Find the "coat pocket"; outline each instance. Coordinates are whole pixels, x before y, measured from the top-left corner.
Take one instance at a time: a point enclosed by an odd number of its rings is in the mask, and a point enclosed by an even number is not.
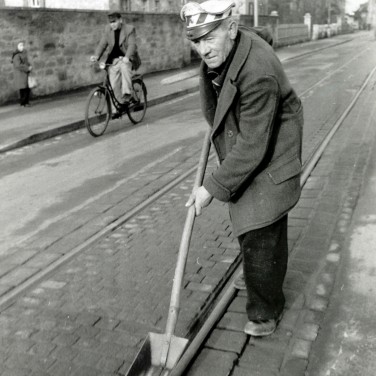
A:
[[[294,156],[286,160],[281,161],[281,162],[274,165],[267,169],[266,172],[275,184],[279,184],[299,174],[300,174],[302,166],[300,161],[298,157],[294,155]]]

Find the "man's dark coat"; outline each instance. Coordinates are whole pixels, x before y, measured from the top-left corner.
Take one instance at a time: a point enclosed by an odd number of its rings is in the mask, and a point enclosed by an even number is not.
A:
[[[234,56],[227,73],[218,101],[210,79],[207,74],[207,65],[202,62],[200,74],[200,87],[203,113],[212,129],[211,139],[219,159],[219,165],[212,175],[206,178],[203,185],[216,198],[229,204],[234,235],[238,236],[251,230],[267,226],[285,215],[297,202],[300,196],[301,146],[302,140],[303,112],[301,102],[290,85],[281,64],[270,45],[255,34],[245,29],[239,29],[240,39]]]

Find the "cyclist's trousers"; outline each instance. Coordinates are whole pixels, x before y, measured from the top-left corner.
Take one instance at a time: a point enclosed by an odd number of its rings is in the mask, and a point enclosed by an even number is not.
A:
[[[114,91],[115,96],[117,100],[121,103],[126,102],[124,101],[129,100],[129,96],[132,92],[132,85],[131,76],[132,78],[131,63],[129,62],[124,62],[123,60],[119,60],[118,62],[114,64],[109,67],[109,77],[110,83]]]

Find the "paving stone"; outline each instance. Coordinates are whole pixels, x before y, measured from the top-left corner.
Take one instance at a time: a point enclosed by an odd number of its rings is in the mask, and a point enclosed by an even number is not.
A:
[[[246,297],[238,296],[231,302],[231,303],[227,310],[229,312],[245,313],[246,311],[246,307],[247,299]]]
[[[43,281],[40,286],[43,288],[52,289],[59,289],[63,288],[66,284],[66,282],[62,282],[51,280],[46,280],[48,281]]]
[[[230,312],[226,312],[225,314],[217,325],[218,330],[219,329],[230,330],[234,331],[243,332],[246,323],[247,323],[248,319],[246,313],[241,314],[241,313]]]
[[[191,282],[189,282],[186,288],[193,291],[197,291],[206,292],[210,293],[214,288],[214,286],[201,283]]]
[[[203,350],[198,357],[194,363],[191,369],[187,372],[187,376],[227,376],[232,369],[237,358],[237,354],[230,352],[226,352],[215,350],[207,349],[203,349]]]
[[[77,355],[74,359],[74,363],[81,366],[82,365],[90,366],[95,368],[96,367],[98,363],[99,365],[100,358],[97,353],[89,350],[83,350],[81,349],[77,354]]]
[[[13,263],[9,263],[6,261],[0,261],[0,277],[1,277],[5,275],[11,271],[11,270],[15,269],[17,265]]]
[[[247,336],[245,333],[228,331],[223,330],[215,329],[211,334],[204,346],[212,349],[226,351],[235,353],[240,354],[247,340]]]
[[[299,200],[299,207],[302,208],[307,208],[311,209],[315,207],[317,203],[317,200],[312,198],[302,197]]]
[[[4,276],[3,276],[1,280],[1,284],[13,286],[17,286],[28,279],[36,273],[39,269],[35,268],[31,268],[20,266],[15,269]]]
[[[317,337],[320,326],[316,324],[308,323],[304,323],[304,324],[300,326],[296,334],[297,337],[305,340],[313,342]]]
[[[286,349],[289,344],[291,340],[292,335],[291,331],[285,329],[279,326],[278,326],[276,330],[272,335],[264,337],[249,337],[249,345],[254,346],[259,349],[263,349],[268,352],[275,352],[279,353]]]
[[[312,274],[315,270],[316,271],[319,265],[320,260],[319,259],[313,260],[308,260],[300,259],[297,257],[295,257],[290,260],[288,267],[289,270],[293,270],[298,271],[304,273]]]
[[[8,368],[4,368],[4,371],[0,374],[3,376],[29,376],[31,372],[31,370],[26,368],[13,368],[12,366],[12,369]]]
[[[64,346],[68,346],[72,345],[76,342],[78,341],[79,337],[77,334],[71,333],[59,333],[53,340],[55,344],[58,344]]]
[[[238,255],[239,252],[235,251],[236,252],[232,251],[226,250],[224,254],[215,254],[211,256],[211,260],[212,260],[217,263],[218,262],[227,263],[232,264],[237,259]]]
[[[115,373],[121,368],[124,363],[124,361],[119,358],[107,357],[105,358],[101,358],[96,368],[100,369],[102,372],[114,374]]]
[[[289,212],[289,218],[303,218],[301,219],[309,218],[310,215],[312,210],[308,208],[301,208],[297,206]]]
[[[308,308],[318,311],[324,311],[327,309],[328,305],[328,299],[318,296],[313,296],[308,303]]]
[[[304,359],[291,359],[286,362],[286,363],[281,371],[280,376],[306,376],[306,371],[308,363],[308,361]]]
[[[239,361],[239,366],[243,368],[247,368],[251,369],[256,374],[263,372],[277,372],[282,364],[284,355],[283,351],[265,351],[265,348],[261,348],[258,346],[248,345]]]
[[[0,348],[2,351],[6,351],[15,354],[13,353],[22,354],[26,354],[35,343],[34,341],[29,338],[25,339],[15,338],[11,337],[2,337],[0,340]]]
[[[103,317],[93,325],[97,328],[109,330],[113,330],[115,327],[119,325],[120,321],[116,319],[108,318],[109,317],[105,318]]]
[[[278,376],[279,372],[278,371],[266,370],[265,369],[261,370],[255,370],[250,364],[248,365],[236,366],[231,374],[233,376]]]
[[[299,309],[289,309],[284,312],[284,313],[283,317],[279,325],[279,327],[292,331],[296,326],[301,310]]]
[[[290,270],[288,269],[285,279],[284,284],[284,288],[293,290],[297,291],[301,291],[304,287],[306,284],[307,278],[302,272],[295,270]]]
[[[48,370],[48,371],[51,375],[58,376],[72,376],[78,369],[78,367],[74,364],[70,362],[57,360]]]
[[[11,264],[20,265],[24,263],[35,255],[39,251],[35,250],[23,250],[21,249],[6,258],[6,262]]]
[[[28,353],[32,354],[30,355],[35,355],[42,358],[47,358],[52,351],[56,348],[56,347],[57,346],[51,343],[37,343],[29,349]]]
[[[313,342],[301,339],[295,339],[293,344],[291,353],[292,357],[294,357],[304,359],[308,359],[312,343]]]
[[[51,353],[51,357],[55,359],[58,359],[62,361],[66,361],[67,362],[72,360],[76,357],[78,353],[76,349],[72,347],[64,346],[57,345],[53,351]]]
[[[219,285],[221,281],[221,278],[217,277],[213,277],[205,276],[202,280],[201,282],[204,284],[209,285],[215,286],[215,287]]]
[[[2,284],[0,280],[0,296],[1,296],[7,293],[14,288],[14,286],[6,285],[7,284]]]
[[[299,239],[302,233],[303,229],[303,227],[289,227],[288,234],[288,239],[291,240],[295,240]]]

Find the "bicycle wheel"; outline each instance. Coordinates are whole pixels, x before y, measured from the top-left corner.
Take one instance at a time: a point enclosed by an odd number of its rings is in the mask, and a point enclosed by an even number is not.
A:
[[[127,112],[128,116],[132,123],[136,124],[142,121],[145,115],[147,107],[147,92],[146,87],[142,79],[139,78],[132,81],[133,88],[136,101],[135,103],[128,106]]]
[[[111,110],[110,101],[109,97],[104,88],[96,87],[90,93],[87,99],[86,105],[85,116],[85,124],[89,132],[93,137],[97,137],[103,134],[106,129],[111,116]]]

